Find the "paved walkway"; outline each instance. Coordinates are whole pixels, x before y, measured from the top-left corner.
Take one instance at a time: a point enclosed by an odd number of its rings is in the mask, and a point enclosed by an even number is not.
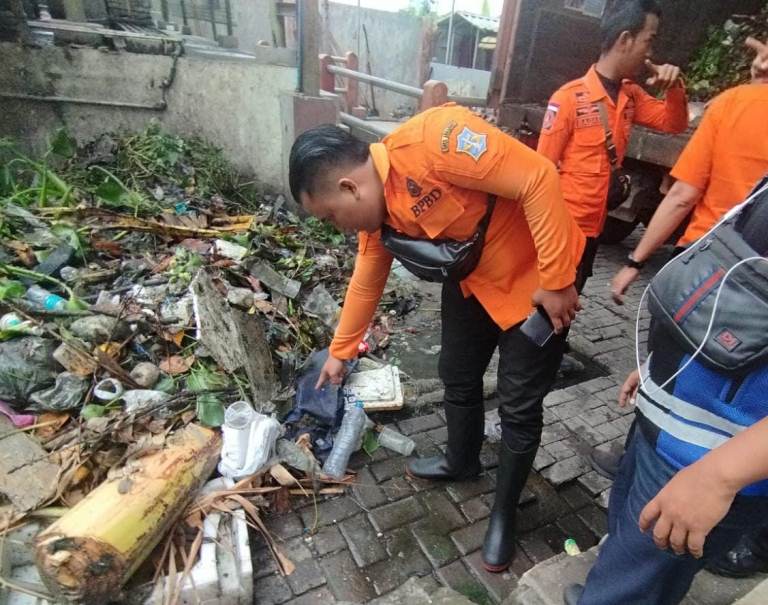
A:
[[[536,564],[561,553],[565,539],[572,536],[584,551],[595,545],[606,530],[605,508],[610,483],[591,470],[586,455],[591,447],[622,447],[632,414],[616,405],[617,388],[634,365],[634,320],[643,284],[634,288],[624,308],[611,303],[606,285],[637,239],[635,235],[623,245],[603,248],[583,299],[584,308],[570,337],[573,349],[601,365],[607,375],[551,393],[545,400],[545,426],[541,445],[518,517],[518,552],[508,574],[489,574],[482,569],[479,553],[493,499],[498,445],[486,442],[482,452],[484,472],[478,480],[459,483],[437,484],[408,479],[404,473],[404,458],[379,449],[372,458],[358,451],[350,465],[358,471],[357,484],[345,495],[314,503],[296,501],[296,512],[267,518],[267,525],[297,567],[292,576],[280,577],[262,541],[254,546],[255,595],[257,604],[366,603],[397,588],[416,575],[426,584],[450,586],[480,605],[501,603],[516,587],[520,576]],[[419,395],[419,403],[433,403],[424,414],[397,422],[397,428],[414,439],[418,456],[434,455],[444,448],[447,432],[440,404],[441,394],[432,380],[432,391]],[[641,320],[640,341],[647,339],[648,318]],[[664,261],[659,257],[644,273],[650,276]],[[494,404],[492,398],[486,404],[492,416]]]

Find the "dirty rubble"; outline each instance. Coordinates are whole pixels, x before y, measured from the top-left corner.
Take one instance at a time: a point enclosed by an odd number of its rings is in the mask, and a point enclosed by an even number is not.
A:
[[[359,239],[309,215],[290,196],[285,166],[292,141],[308,128],[332,121],[367,143],[381,140],[407,118],[451,100],[535,148],[539,129],[559,111],[545,101],[565,80],[542,48],[510,30],[531,31],[531,38],[597,31],[605,2],[475,2],[478,14],[457,9],[442,17],[443,2],[408,2],[397,12],[312,0],[62,1],[0,0],[0,107],[11,116],[0,128],[0,605],[106,604],[153,605],[557,605],[566,585],[583,582],[608,529],[607,509],[613,482],[592,469],[591,451],[622,453],[635,410],[617,405],[618,391],[648,340],[650,315],[638,312],[643,290],[672,249],[652,257],[620,307],[611,300],[608,284],[634,249],[668,185],[669,170],[693,131],[668,136],[639,129],[626,155],[634,196],[608,216],[601,246],[568,339],[569,355],[543,405],[544,432],[517,510],[514,560],[503,573],[488,573],[480,555],[494,502],[502,438],[497,395],[498,351],[484,376],[485,417],[480,476],[467,481],[431,482],[405,474],[407,459],[444,454],[448,438],[438,361],[441,350],[441,285],[418,280],[395,259],[379,305],[341,384],[316,386],[340,317]],[[681,34],[693,126],[713,96],[750,78],[750,64],[738,53],[748,36],[768,37],[768,3],[742,1],[734,15],[709,0],[702,2],[699,39]],[[763,577],[728,579],[700,572],[683,603],[690,605],[754,605]],[[487,150],[484,136],[475,140],[466,152],[477,162]],[[574,47],[574,67],[599,49]],[[422,195],[421,186],[408,177],[410,204]],[[442,154],[457,123],[450,122],[440,142]],[[538,30],[544,11],[555,25]]]

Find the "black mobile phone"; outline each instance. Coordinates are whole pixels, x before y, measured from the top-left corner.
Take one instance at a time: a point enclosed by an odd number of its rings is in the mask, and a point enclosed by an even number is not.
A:
[[[535,344],[540,347],[545,346],[554,333],[554,328],[545,310],[541,307],[537,307],[534,311],[523,323],[520,327],[521,332],[526,336]]]

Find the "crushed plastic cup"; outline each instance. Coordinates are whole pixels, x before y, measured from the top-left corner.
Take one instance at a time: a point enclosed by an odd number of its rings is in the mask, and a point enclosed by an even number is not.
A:
[[[248,401],[239,401],[232,404],[226,409],[224,423],[222,427],[223,441],[219,471],[223,476],[234,479],[245,477],[254,473],[264,466],[273,454],[276,442],[282,431],[282,426],[274,418],[255,412]]]
[[[224,424],[222,428],[223,442],[221,457],[230,466],[237,469],[244,466],[248,449],[252,422],[254,421],[256,413],[247,401],[238,401],[233,403],[225,410],[224,419]]]
[[[123,394],[124,390],[122,383],[116,379],[112,378],[106,378],[96,384],[93,389],[93,396],[101,401],[111,401],[119,397]]]

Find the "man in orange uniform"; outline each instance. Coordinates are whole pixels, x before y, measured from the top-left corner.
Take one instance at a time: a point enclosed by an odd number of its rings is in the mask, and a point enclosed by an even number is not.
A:
[[[619,4],[605,17],[601,25],[602,52],[598,61],[583,77],[568,83],[554,93],[549,103],[537,149],[559,167],[563,194],[569,210],[588,239],[584,262],[584,277],[590,277],[598,240],[608,213],[607,200],[612,167],[606,145],[606,130],[601,119],[601,108],[605,111],[618,162],[623,160],[634,123],[670,133],[684,132],[688,124],[687,99],[678,68],[671,65],[654,65],[650,60],[652,45],[659,27],[661,11],[656,0],[628,0]],[[667,93],[663,101],[652,97],[633,81],[645,64],[652,74],[645,83]]]
[[[601,25],[602,52],[597,63],[590,68],[586,75],[563,86],[550,99],[537,150],[558,165],[564,195],[568,208],[587,237],[587,241],[577,288],[581,293],[587,278],[591,276],[599,240],[608,212],[608,197],[612,168],[608,147],[615,147],[615,161],[620,164],[623,160],[634,123],[666,132],[675,133],[683,132],[688,126],[687,99],[678,68],[672,65],[654,65],[650,60],[653,44],[660,24],[661,10],[656,0],[629,0],[617,4],[605,17]],[[601,474],[612,479],[618,467],[619,457],[594,449],[590,457],[593,467]],[[664,101],[654,98],[633,81],[645,65],[652,74],[645,83],[666,92]]]
[[[379,143],[367,146],[336,126],[322,126],[301,134],[292,148],[289,167],[291,191],[309,213],[344,230],[359,230],[358,256],[328,360],[317,384],[342,381],[345,360],[354,358],[382,294],[394,256],[382,244],[380,229],[385,225],[419,240],[449,239],[466,241],[475,233],[488,208],[489,194],[497,195],[478,265],[462,282],[444,282],[442,296],[442,345],[438,370],[445,385],[444,403],[448,430],[446,455],[408,461],[407,472],[412,476],[434,480],[464,480],[481,473],[479,454],[484,434],[483,375],[496,346],[500,349],[498,385],[503,438],[494,508],[483,548],[483,560],[490,571],[506,570],[514,554],[515,509],[538,448],[542,426],[542,400],[555,379],[564,344],[563,336],[557,333],[539,348],[518,329],[536,304],[545,309],[558,333],[569,326],[578,309],[578,296],[573,286],[585,239],[565,207],[553,164],[465,109],[450,104],[417,115]]]

